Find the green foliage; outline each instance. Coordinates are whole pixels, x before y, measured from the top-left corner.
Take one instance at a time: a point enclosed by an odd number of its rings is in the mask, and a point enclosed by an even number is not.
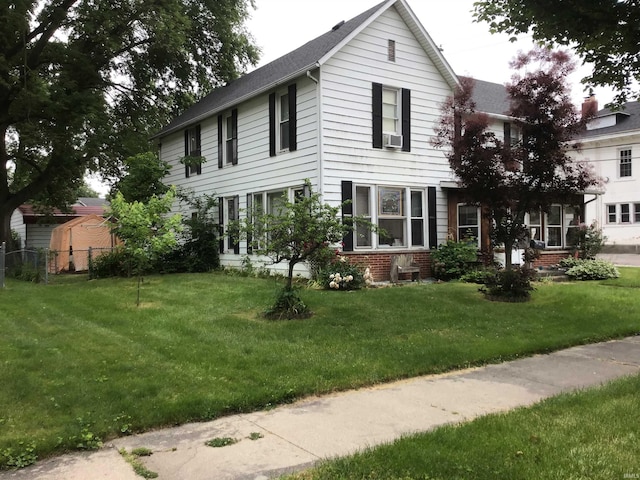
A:
[[[622,277],[604,282],[573,282],[536,285],[535,301],[517,304],[491,303],[478,294],[478,286],[459,282],[423,283],[407,288],[382,288],[356,291],[340,296],[324,290],[307,289],[303,299],[315,313],[313,321],[264,321],[259,314],[273,299],[274,279],[231,277],[221,272],[150,276],[145,279],[146,308],[136,308],[128,298],[134,286],[130,280],[116,278],[79,282],[76,276],[61,276],[52,288],[9,280],[0,295],[2,318],[0,385],[0,450],[12,447],[15,454],[18,441],[36,441],[39,458],[74,450],[81,427],[76,417],[90,418],[90,430],[105,441],[120,435],[123,425],[133,432],[258,410],[297,398],[361,387],[401,378],[445,372],[463,365],[474,366],[595,341],[636,334],[640,329],[640,268],[620,268]],[[116,420],[124,411],[134,418]]]
[[[272,320],[279,320],[302,319],[310,317],[312,313],[300,297],[299,292],[299,288],[295,287],[289,288],[285,287],[277,290],[275,301],[271,307],[264,312],[264,318]]]
[[[162,183],[162,179],[168,174],[171,168],[168,163],[160,160],[156,152],[145,152],[127,158],[124,163],[125,175],[117,182],[112,190],[114,194],[119,191],[127,202],[132,202],[137,201],[143,203],[147,203],[154,195],[158,197],[165,194],[169,190],[168,186]]]
[[[583,263],[583,260],[575,257],[574,256],[570,256],[560,260],[558,264],[561,268],[569,269],[575,266],[579,265]]]
[[[120,164],[124,159],[148,149],[148,138],[171,118],[217,87],[231,81],[257,61],[259,52],[245,28],[253,0],[216,1],[204,0],[179,0],[114,2],[110,0],[72,1],[43,0],[4,3],[0,36],[0,115],[3,127],[0,152],[0,241],[7,241],[9,234],[5,220],[19,204],[35,198],[56,206],[72,201],[86,171],[101,171],[105,177],[118,178]]]
[[[572,252],[578,252],[580,259],[595,259],[597,254],[601,252],[606,242],[606,238],[602,233],[602,229],[597,227],[597,224],[593,223],[589,225],[582,223],[575,229],[574,240],[570,245]]]
[[[181,215],[166,216],[171,209],[175,194],[175,188],[171,187],[163,197],[152,196],[146,204],[137,201],[127,202],[119,191],[111,202],[110,213],[114,221],[111,231],[124,242],[123,250],[132,258],[133,270],[138,277],[138,289],[137,306],[140,302],[139,299],[141,276],[161,255],[166,254],[177,245],[176,235],[181,229]]]
[[[366,224],[373,230],[377,227],[360,219],[354,219],[353,223],[344,223],[339,213],[343,205],[334,207],[322,202],[318,193],[312,191],[310,180],[305,179],[305,189],[310,193],[306,196],[301,194],[291,202],[284,191],[277,211],[265,212],[257,208],[248,214],[244,220],[230,223],[229,229],[237,240],[246,239],[254,253],[269,257],[275,265],[285,260],[288,264],[287,282],[285,288],[290,294],[279,292],[276,303],[266,314],[271,318],[291,318],[310,315],[308,309],[293,290],[293,274],[295,265],[310,259],[317,259],[317,251],[342,241],[346,234],[353,231],[355,222]],[[281,314],[277,312],[279,308],[283,309]]]
[[[535,290],[531,282],[535,279],[536,275],[535,270],[521,267],[514,267],[511,269],[505,269],[497,271],[495,275],[486,279],[485,286],[480,289],[488,299],[501,301],[514,302],[525,301],[529,299],[532,291]]]
[[[19,469],[34,464],[38,458],[36,451],[36,446],[35,442],[27,442],[19,441],[16,448],[10,447],[0,449],[0,470],[5,469]]]
[[[327,242],[310,254],[307,258],[307,263],[310,272],[310,276],[313,281],[321,281],[320,277],[321,271],[326,270],[336,259],[336,257],[339,253],[338,249],[332,248]]]
[[[230,437],[217,437],[212,439],[205,442],[205,445],[210,447],[219,448],[227,446],[232,445],[238,442],[238,440]]]
[[[452,240],[448,240],[445,244],[441,244],[438,249],[431,252],[432,266],[432,271],[434,278],[446,281],[459,278],[465,274],[475,269],[478,258],[475,242],[461,241],[463,242],[456,242]]]
[[[496,275],[498,270],[493,267],[481,267],[479,268],[475,268],[463,274],[460,278],[461,281],[469,283],[486,284],[494,281]]]
[[[158,474],[150,470],[140,461],[139,457],[152,455],[153,452],[149,449],[144,447],[140,447],[132,450],[130,454],[127,450],[123,448],[118,451],[128,464],[130,464],[136,474],[146,479],[158,478]]]
[[[482,0],[474,3],[474,16],[476,20],[488,23],[492,32],[503,32],[512,36],[512,41],[516,40],[518,35],[532,35],[535,40],[552,45],[568,45],[593,69],[591,74],[581,80],[587,86],[609,86],[618,92],[615,101],[620,104],[625,102],[629,96],[638,97],[637,85],[640,78],[640,65],[638,61],[638,45],[640,38],[636,26],[640,21],[640,11],[636,2],[611,0],[604,0],[585,9],[583,0],[565,0],[561,5],[552,1],[523,2],[519,0]],[[614,31],[616,35],[609,35],[605,33]]]
[[[570,268],[565,272],[568,277],[575,280],[601,280],[614,278],[618,278],[620,274],[617,268],[610,262],[602,260],[580,260],[578,263]]]
[[[215,197],[207,194],[197,197],[191,193],[180,191],[178,197],[181,203],[186,203],[193,213],[191,217],[182,218],[182,228],[178,245],[169,253],[163,256],[158,266],[161,271],[170,273],[181,272],[207,272],[220,267],[219,254],[219,244],[218,223],[213,211],[217,204]]]
[[[365,284],[363,273],[364,270],[360,265],[352,264],[349,258],[335,254],[332,262],[327,266],[320,270],[318,280],[326,289],[345,290],[356,290],[362,288]]]
[[[90,270],[90,274],[91,278],[126,277],[130,277],[132,273],[132,268],[134,260],[132,255],[128,251],[121,247],[117,247],[110,252],[106,252],[92,259]]]

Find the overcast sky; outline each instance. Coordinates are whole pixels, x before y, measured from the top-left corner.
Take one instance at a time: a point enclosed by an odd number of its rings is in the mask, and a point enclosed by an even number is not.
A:
[[[484,23],[473,23],[471,14],[474,0],[408,0],[409,5],[425,29],[437,45],[442,47],[444,56],[457,74],[470,76],[479,79],[503,84],[509,81],[512,74],[508,64],[519,50],[527,51],[534,45],[529,38],[523,38],[514,44],[510,42],[507,34],[490,34],[488,25]],[[348,20],[378,4],[381,0],[255,0],[256,7],[247,26],[255,41],[263,51],[260,65],[264,65],[328,31],[341,20]],[[572,78],[574,104],[579,105],[585,95],[580,80],[589,71],[584,66]],[[607,103],[613,96],[607,89],[595,89],[600,105]]]

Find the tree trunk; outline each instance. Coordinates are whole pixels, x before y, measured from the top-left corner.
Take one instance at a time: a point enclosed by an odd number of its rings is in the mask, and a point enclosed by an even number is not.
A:
[[[505,269],[507,270],[511,270],[512,268],[512,261],[513,243],[506,243],[505,241],[504,245],[505,251]]]
[[[293,260],[290,260],[288,264],[288,275],[286,287],[287,292],[292,290],[292,286],[293,272],[295,265],[298,262],[294,262]]]
[[[11,216],[13,212],[13,209],[9,209],[6,205],[0,203],[0,244],[5,241],[8,247],[11,240]]]

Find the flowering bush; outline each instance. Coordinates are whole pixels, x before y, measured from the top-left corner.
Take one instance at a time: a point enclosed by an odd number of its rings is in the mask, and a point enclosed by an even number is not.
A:
[[[362,288],[365,284],[365,280],[362,272],[359,266],[351,263],[347,257],[336,255],[331,263],[320,271],[318,279],[325,288],[337,290],[354,290]]]

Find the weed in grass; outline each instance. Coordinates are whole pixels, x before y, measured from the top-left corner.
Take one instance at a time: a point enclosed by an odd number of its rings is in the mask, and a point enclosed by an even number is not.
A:
[[[252,432],[248,438],[253,441],[260,439],[264,437],[261,433],[257,432]]]
[[[114,418],[113,422],[116,430],[117,430],[122,434],[126,435],[131,434],[131,425],[132,417],[123,413]]]
[[[232,445],[238,442],[238,440],[230,437],[217,437],[205,442],[205,445],[216,448],[224,447],[227,446]]]
[[[0,450],[0,470],[7,468],[10,469],[19,469],[33,464],[37,461],[36,446],[35,442],[24,442],[20,441],[16,449],[9,447]]]
[[[81,416],[76,419],[80,426],[80,432],[78,435],[70,437],[69,439],[71,443],[75,443],[75,447],[80,450],[95,450],[100,448],[103,444],[99,436],[91,431],[92,425],[84,420]]]
[[[145,456],[149,456],[152,454],[152,450],[142,447],[133,450],[129,453],[123,448],[118,451],[122,456],[132,467],[136,474],[146,479],[158,478],[158,473],[152,471],[142,464],[138,457]]]

